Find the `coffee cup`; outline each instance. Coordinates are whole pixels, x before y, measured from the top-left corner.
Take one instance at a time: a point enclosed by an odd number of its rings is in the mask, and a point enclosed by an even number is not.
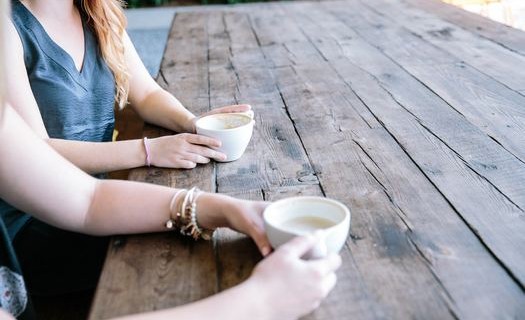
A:
[[[224,113],[209,115],[198,119],[195,124],[197,134],[214,138],[221,141],[221,146],[217,150],[225,154],[228,157],[223,162],[235,161],[241,157],[245,151],[248,145],[252,135],[254,123],[253,113]]]
[[[295,237],[315,233],[321,238],[321,247],[317,246],[306,254],[304,258],[312,259],[321,257],[329,253],[338,253],[345,244],[349,232],[351,216],[349,209],[341,202],[331,199],[320,197],[292,197],[277,201],[269,205],[265,210],[263,214],[263,218],[267,236],[273,248],[276,248]]]

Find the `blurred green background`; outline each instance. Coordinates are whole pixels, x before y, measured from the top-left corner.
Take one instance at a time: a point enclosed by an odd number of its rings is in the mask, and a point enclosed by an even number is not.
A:
[[[168,4],[173,1],[165,0],[129,0],[125,2],[127,2],[127,6],[130,8],[144,7],[153,6],[159,6]]]
[[[247,2],[261,2],[266,0],[127,0],[128,8],[150,7],[155,6],[167,6],[174,5],[178,6],[185,5],[211,4],[231,4]]]

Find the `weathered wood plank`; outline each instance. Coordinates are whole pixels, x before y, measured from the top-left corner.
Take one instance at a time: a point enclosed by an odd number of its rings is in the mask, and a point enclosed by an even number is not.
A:
[[[357,32],[389,58],[388,64],[393,65],[392,60],[397,65],[411,74],[441,98],[436,100],[443,110],[427,106],[408,107],[421,111],[415,113],[417,117],[433,123],[432,129],[449,145],[469,163],[470,168],[486,178],[520,208],[525,208],[525,185],[516,182],[525,180],[525,111],[522,107],[525,103],[524,97],[500,85],[491,79],[484,79],[483,75],[460,63],[453,60],[447,62],[447,55],[429,45],[419,38],[409,34],[406,30],[397,28],[394,23],[386,20],[362,6],[350,6],[345,19]],[[378,77],[381,81],[396,81],[396,76],[389,72],[390,67],[385,67],[381,64],[374,68],[382,70]],[[420,101],[426,101],[428,92],[427,88],[420,86]],[[465,117],[480,129],[474,128],[467,122],[461,123],[462,117],[450,109],[451,107]],[[484,131],[496,141],[472,132],[477,130]],[[400,82],[415,83],[411,77],[403,76]],[[378,29],[371,24],[375,23],[392,26]],[[451,131],[450,126],[455,122],[460,130]],[[359,17],[349,12],[360,9]],[[376,40],[380,34],[384,39]],[[352,54],[350,47],[347,53]],[[415,102],[407,102],[410,106]],[[506,147],[503,151],[501,146]]]
[[[218,191],[231,193],[231,190],[255,190],[232,195],[245,198],[273,200],[286,196],[305,194],[310,195],[322,195],[318,181],[314,174],[300,140],[293,128],[293,124],[287,114],[270,73],[265,68],[266,63],[251,28],[247,15],[243,13],[214,14],[209,23],[210,37],[210,95],[211,103],[225,102],[238,103],[243,97],[252,103],[256,115],[257,125],[251,144],[255,149],[249,148],[241,160],[234,163],[218,166],[217,177]],[[220,230],[217,239],[216,251],[218,262],[219,289],[224,290],[241,282],[248,278],[256,264],[261,258],[253,242],[246,237],[232,231]],[[297,151],[289,152],[289,145],[284,149],[278,146],[287,142],[292,144],[293,149],[300,150],[301,157],[296,157]]]
[[[387,183],[395,184],[388,191],[393,199],[400,196],[396,201],[404,213],[412,213],[412,218],[408,218],[408,222],[414,227],[413,231],[416,246],[430,257],[433,262],[437,259],[444,258],[444,262],[431,263],[434,271],[445,284],[450,293],[458,303],[460,314],[468,314],[472,317],[478,316],[480,308],[495,315],[499,315],[501,303],[506,303],[506,298],[499,300],[499,294],[509,294],[510,302],[508,306],[509,314],[515,316],[523,309],[518,307],[524,302],[523,294],[520,288],[493,259],[484,247],[462,222],[453,208],[449,206],[444,198],[440,196],[429,196],[431,190],[436,191],[428,180],[419,178],[412,173],[420,169],[414,166],[406,172],[402,172],[407,165],[403,162],[398,163],[396,159],[402,158],[403,155],[389,156],[387,161],[380,160],[384,153],[389,154],[386,149],[391,144],[380,143],[382,139],[373,139],[368,145],[371,150],[381,149],[376,158],[370,162],[373,166],[379,166],[379,176],[383,176],[385,170],[392,170]],[[396,104],[385,91],[381,95],[377,90],[369,89],[378,86],[369,80],[359,86],[359,94],[367,97],[366,101],[372,101],[376,106],[378,101],[384,101],[376,108],[389,109],[389,104]],[[447,248],[460,256],[466,255],[475,256],[478,260],[475,265],[482,267],[475,271],[478,275],[472,275],[473,271],[471,261],[459,261],[449,264],[449,257],[442,257],[436,252],[437,248]],[[481,298],[473,300],[470,296],[472,288],[471,284],[484,290],[488,287],[499,292],[492,298]],[[345,78],[350,83],[354,84],[360,83],[367,79],[357,67],[344,71]],[[479,279],[490,268],[499,278],[480,283]],[[316,21],[331,21],[326,16],[312,14],[312,10],[305,9],[305,15]],[[345,65],[349,65],[348,61],[342,61],[335,62],[335,70],[345,70]],[[328,30],[317,26],[316,30],[323,35],[329,34]],[[307,27],[308,21],[303,19],[296,22],[303,27]],[[403,127],[417,127],[417,121],[410,125],[403,125]],[[470,282],[468,287],[456,285],[464,282]],[[353,43],[352,49],[358,50],[358,43]],[[449,223],[450,227],[442,228],[442,223]],[[296,73],[301,73],[297,70],[303,66],[295,66]],[[415,197],[421,197],[421,200],[410,201]],[[308,80],[298,79],[294,82],[305,82]],[[477,248],[476,253],[471,252],[473,246]],[[339,30],[345,29],[340,26],[333,25]],[[317,44],[321,42],[316,39],[311,42]],[[397,116],[390,122],[398,122]],[[425,129],[419,125],[419,129],[424,133]],[[308,29],[307,34],[311,35],[312,30]],[[432,225],[431,220],[435,220],[436,225]],[[462,226],[463,230],[457,230],[458,226]],[[420,148],[426,144],[420,142]],[[370,63],[379,64],[377,60]],[[451,268],[455,272],[449,274]],[[467,300],[465,305],[459,304]],[[301,10],[294,10],[294,14]],[[413,191],[415,185],[418,190]],[[418,227],[419,222],[424,225]],[[318,81],[323,81],[321,76]],[[455,239],[452,244],[450,239]],[[384,121],[383,116],[379,120]],[[409,199],[405,198],[409,194]],[[435,209],[428,208],[427,205]],[[466,243],[461,243],[460,239]]]
[[[347,63],[337,65],[339,71],[345,78],[358,78],[360,83],[354,82],[353,88],[396,139],[425,174],[451,204],[454,209],[483,242],[497,257],[505,267],[509,268],[512,275],[523,281],[523,275],[521,266],[524,258],[519,249],[523,245],[525,240],[519,232],[523,227],[523,212],[510,203],[502,194],[484,179],[471,171],[464,161],[454,152],[429,128],[417,118],[407,113],[402,104],[392,98],[391,94],[398,96],[417,91],[405,81],[398,84],[403,87],[403,94],[396,88],[390,92],[381,91],[380,84],[372,77],[366,78],[360,69]],[[411,100],[416,101],[413,97],[404,97],[403,102]],[[484,309],[490,305],[483,305]],[[508,309],[514,313],[515,309]]]
[[[496,140],[503,134],[518,136],[507,144],[518,140],[510,150],[518,150],[518,156],[523,160],[525,145],[525,139],[523,133],[525,129],[525,111],[523,107],[525,99],[522,95],[506,90],[486,77],[468,67],[462,61],[451,59],[449,65],[437,65],[429,64],[413,66],[414,60],[422,60],[429,57],[435,57],[436,53],[432,51],[424,52],[424,57],[411,51],[410,65],[406,69],[430,86],[442,97],[455,106],[463,106],[458,110],[471,110],[484,120],[476,121],[481,128],[486,127],[489,134]],[[408,14],[410,8],[402,7],[397,2],[395,7],[378,0],[373,10],[392,13],[404,19],[389,20],[392,24],[402,20],[405,26],[422,38],[459,57],[469,65],[475,66],[480,71],[494,77],[499,81],[516,89],[525,85],[525,78],[520,71],[525,68],[525,58],[493,44],[486,40],[478,40],[470,34],[452,25],[441,22],[437,19],[427,18],[431,16],[420,11]],[[400,59],[394,53],[393,58],[405,67],[406,59]],[[431,29],[433,25],[445,32],[436,32]],[[410,23],[405,21],[413,21],[417,17],[417,23]]]
[[[206,25],[207,17],[207,13],[180,13],[175,15],[174,21],[168,39],[159,74],[159,80],[167,90],[175,95],[183,104],[188,109],[198,115],[209,110],[208,65],[208,41]]]
[[[345,290],[339,291],[337,298],[329,308],[321,309],[314,314],[322,319],[339,318],[356,313],[365,318],[383,317],[396,319],[422,317],[425,312],[430,312],[435,318],[447,318],[451,317],[445,294],[430,272],[418,253],[406,239],[406,227],[400,219],[395,208],[385,193],[378,190],[379,185],[362,166],[356,145],[337,128],[323,123],[315,125],[307,115],[318,106],[308,102],[294,86],[288,87],[283,83],[292,83],[295,72],[287,68],[275,69],[276,78],[284,82],[279,86],[285,100],[312,160],[326,195],[344,202],[351,207],[353,230],[358,233],[358,241],[347,243],[351,249],[351,258],[356,267],[353,282],[346,278],[339,283]],[[409,288],[424,286],[429,290],[422,295],[414,295],[415,291]],[[357,122],[355,128],[367,128]],[[344,274],[349,274],[348,268]]]
[[[348,104],[342,106],[331,105],[333,114],[345,114],[342,120],[332,116],[323,119],[323,106],[315,97],[330,92],[337,97],[339,87],[348,90],[334,72],[330,73],[322,72],[328,65],[317,65],[313,64],[299,70],[295,68],[277,68],[274,72],[279,82],[279,87],[295,125],[301,136],[327,195],[355,205],[359,210],[354,215],[359,230],[369,230],[372,234],[359,241],[359,260],[353,250],[352,259],[357,267],[357,277],[350,284],[349,279],[342,280],[341,286],[347,290],[340,291],[337,302],[331,303],[329,308],[321,308],[312,317],[325,319],[342,317],[357,313],[366,318],[386,317],[397,318],[422,316],[424,312],[431,310],[434,316],[444,318],[451,317],[449,307],[439,284],[428,271],[417,250],[411,248],[404,235],[404,227],[393,207],[384,193],[380,194],[364,206],[355,204],[363,193],[368,194],[368,189],[377,184],[357,159],[356,146],[350,146],[344,138],[338,125],[331,125],[335,121],[343,123],[350,128],[370,128],[360,116],[347,116],[351,111],[345,110]],[[385,249],[386,243],[407,252],[399,261],[381,261],[374,270],[358,271],[362,262],[368,266],[371,261],[378,262],[377,258]],[[409,287],[423,285],[429,288],[425,296],[411,296]],[[310,88],[312,100],[308,100],[296,83],[304,83]],[[392,228],[391,238],[387,240],[382,238],[381,228]],[[338,177],[353,177],[352,183]],[[361,291],[361,295],[355,296],[355,290]],[[403,273],[399,268],[413,271]],[[359,192],[354,193],[354,188],[359,188]],[[306,42],[296,42],[296,46]],[[353,302],[343,304],[343,300]],[[391,282],[385,279],[390,277]]]
[[[267,46],[272,44],[291,43],[305,40],[304,36],[297,25],[289,21],[280,9],[281,4],[273,4],[258,8],[255,12],[251,12],[250,17],[252,26],[255,31],[258,42],[261,46]]]
[[[116,237],[110,246],[89,319],[105,319],[110,317],[167,308],[198,300],[217,292],[217,273],[213,243],[204,241],[196,242],[170,234]],[[207,15],[186,13],[177,15],[171,30],[164,59],[161,68],[161,74],[159,81],[178,97],[190,110],[198,114],[209,109],[208,89],[207,38],[206,23]],[[130,174],[130,180],[140,181],[175,187],[186,187],[198,186],[205,191],[215,191],[215,184],[213,163],[190,170],[172,170],[157,168],[144,168],[133,170]],[[153,137],[170,133],[156,127],[147,126],[145,135]]]
[[[418,85],[417,81],[404,73],[401,81],[415,84],[420,101],[434,100],[431,104],[426,103],[422,105],[415,106],[415,114],[436,132],[468,163],[470,167],[481,175],[487,178],[522,207],[525,193],[523,184],[515,182],[522,180],[520,175],[525,174],[523,163],[504,150],[500,145],[480,132],[480,129],[474,126],[459,115],[440,99],[435,97],[425,86]],[[367,56],[366,50],[375,51],[366,43],[362,43],[357,34],[342,23],[319,11],[312,8],[308,8],[302,11],[300,25],[309,36],[312,43],[319,49],[320,53],[324,55],[332,46],[326,44],[336,39],[341,47],[351,55],[359,54],[362,58]],[[395,75],[382,63],[375,66],[379,78],[389,79]],[[458,130],[449,131],[450,123],[456,123],[452,128],[460,128],[465,131],[460,135]],[[410,61],[412,56],[419,56],[411,51],[407,58],[398,58],[404,61]],[[520,110],[515,106],[515,114],[511,118],[518,119]],[[421,68],[433,68],[432,64],[420,63]],[[353,18],[350,12],[344,17],[352,17],[351,22],[355,23],[360,18]],[[323,34],[317,37],[315,32],[319,28],[323,28]],[[410,42],[405,45],[397,43],[397,48],[410,46]],[[444,111],[436,112],[435,104],[440,106]],[[462,96],[452,87],[450,90],[458,96]],[[476,111],[476,107],[469,103],[468,107]],[[356,8],[352,8],[354,12],[359,10],[359,14],[366,14]],[[380,34],[376,33],[375,38],[385,37]],[[418,50],[421,46],[417,43],[414,50]],[[382,43],[389,43],[390,40],[378,41]],[[369,24],[359,23],[362,28]],[[322,26],[314,21],[323,21]],[[384,58],[388,65],[393,63]],[[513,130],[518,131],[514,136],[523,132],[515,129]],[[368,63],[372,68],[375,63]],[[299,10],[294,10],[297,16]],[[324,35],[329,35],[328,41]],[[492,83],[484,84],[490,87]],[[407,103],[411,106],[414,102]],[[494,109],[489,113],[495,113]],[[442,73],[436,70],[437,74]],[[342,12],[343,8],[337,12]],[[479,151],[479,146],[483,146]],[[498,170],[494,170],[495,166]]]
[[[265,61],[254,34],[252,33],[248,16],[243,13],[218,13],[212,14],[209,21],[210,39],[210,100],[212,105],[225,102],[236,103],[251,103],[255,114],[256,123],[250,144],[242,158],[232,163],[217,164],[217,184],[219,192],[228,192],[232,190],[264,190],[282,186],[318,183],[300,140],[287,114],[273,79],[267,69]]]
[[[518,252],[524,241],[517,230],[521,228],[523,212],[507,199],[505,195],[471,170],[463,161],[469,157],[448,156],[436,157],[435,152],[446,151],[449,147],[444,148],[428,145],[428,140],[421,135],[426,130],[442,139],[451,131],[457,136],[469,126],[468,122],[464,123],[458,122],[459,117],[447,113],[448,106],[441,105],[442,101],[375,48],[365,43],[358,37],[346,43],[350,46],[346,53],[350,61],[341,61],[334,67],[352,86],[370,109],[403,146],[431,180],[440,190],[495,254],[511,271],[514,276],[523,279],[523,270],[520,266],[524,257]],[[476,140],[474,144],[465,140],[472,149],[481,148],[478,154],[492,154],[495,147],[485,148],[486,143],[480,145],[484,140]],[[341,12],[340,19],[344,21],[348,16],[358,20],[343,8],[335,8],[333,13],[337,15]],[[469,129],[464,137],[471,135],[471,139],[476,138],[476,130]],[[431,125],[441,118],[440,125]],[[510,239],[506,234],[517,234]],[[428,129],[423,130],[421,124]]]
[[[402,0],[395,1],[373,0],[374,1],[360,2],[371,10],[376,12],[389,20],[390,24],[398,24],[402,25],[419,37],[474,67],[479,71],[495,79],[501,83],[517,91],[525,89],[525,76],[521,70],[525,68],[525,56],[516,53],[480,36],[467,31],[456,25],[442,20],[433,14],[406,4]]]
[[[353,1],[334,1],[328,5],[303,3],[262,5],[255,10],[234,9],[237,13],[178,14],[173,27],[159,81],[161,85],[177,95],[196,114],[215,106],[245,101],[254,105],[258,123],[267,123],[266,127],[258,128],[243,162],[204,166],[191,171],[152,169],[140,169],[133,174],[134,179],[172,186],[198,185],[205,190],[219,190],[241,198],[270,200],[298,194],[325,194],[350,206],[353,215],[351,237],[342,252],[343,262],[337,287],[318,310],[305,319],[450,318],[520,318],[525,312],[523,255],[520,249],[525,243],[523,211],[519,209],[523,184],[518,181],[523,170],[519,161],[430,90],[420,78],[429,77],[430,70],[438,74],[437,86],[458,105],[460,89],[446,87],[442,81],[478,75],[473,69],[456,71],[450,62],[457,61],[420,39],[413,41],[411,35],[385,17],[369,20],[375,13]],[[214,243],[188,243],[172,234],[148,235],[118,239],[112,244],[90,319],[168,307],[192,301],[232,286],[247,278],[260,257],[252,241],[234,232],[220,230]],[[521,112],[501,87],[481,92],[494,92],[493,98],[515,116]],[[421,52],[426,52],[439,68],[429,70],[422,61]],[[490,87],[496,82],[481,76],[484,80],[462,88]],[[167,133],[148,126],[146,135],[154,136]],[[384,34],[374,32],[374,24],[383,23]],[[412,48],[411,44],[422,47],[420,53]],[[397,37],[411,43],[398,43]]]
[[[366,183],[355,177],[363,174],[364,169],[352,164],[351,157],[340,155],[344,164],[337,165],[333,169],[328,160],[314,161],[314,166],[320,170],[319,176],[324,189],[329,196],[341,199],[351,198],[354,236],[356,248],[351,246],[354,257],[358,266],[366,265],[367,275],[375,265],[377,256],[381,256],[384,251],[395,250],[405,251],[410,250],[398,247],[403,241],[414,244],[423,253],[424,257],[431,256],[429,267],[441,281],[447,284],[443,296],[452,295],[456,301],[448,306],[458,314],[468,313],[469,308],[475,309],[481,305],[483,311],[490,309],[492,313],[498,312],[499,302],[484,305],[493,298],[482,297],[476,300],[469,296],[473,287],[477,287],[482,290],[488,287],[495,291],[493,299],[502,294],[506,295],[510,286],[512,293],[508,298],[511,302],[516,298],[515,291],[521,291],[500,266],[493,259],[483,246],[462,222],[446,201],[425,178],[421,178],[421,173],[410,161],[400,148],[396,147],[391,157],[379,166],[390,171],[387,180],[397,184],[383,191],[379,185],[371,187],[372,182]],[[385,226],[386,217],[382,216],[376,223],[357,224],[361,216],[366,215],[366,209],[370,209],[375,215],[379,211],[386,215],[390,214],[402,216],[406,214],[411,216],[404,218],[412,227],[409,231],[402,227],[404,240],[400,240],[397,236],[389,237],[386,230],[396,230],[400,227]],[[349,146],[347,133],[359,130],[366,130],[366,127],[350,126],[348,130],[343,130],[346,134],[334,141],[334,147],[341,150],[337,152],[330,150],[316,148],[316,153],[311,155],[313,160],[318,153],[334,156],[340,153],[345,153],[357,146]],[[297,108],[297,112],[303,113],[308,103],[306,99],[288,97],[298,91],[293,88],[288,92],[286,86],[281,89],[290,109]],[[373,290],[381,291],[383,296],[389,294],[384,291],[396,292],[400,290],[409,290],[413,286],[405,283],[402,289],[391,284],[387,279],[379,277],[383,282],[370,284],[366,281],[367,288],[371,286]],[[392,149],[395,143],[392,139],[384,141],[378,138],[372,139],[374,134],[368,133],[365,138],[369,140],[363,148],[380,149]],[[409,197],[410,200],[395,201],[390,205],[392,211],[384,213],[385,208],[377,209],[379,200],[386,191],[389,198],[402,197]],[[446,255],[442,256],[439,250],[454,252],[459,257],[464,253],[471,257],[482,266],[473,274],[472,262],[468,261],[464,262]],[[486,283],[479,283],[479,277],[488,269],[498,272],[497,279],[492,279]],[[281,67],[277,78],[286,83],[306,81],[300,78],[285,80],[294,73],[290,71],[288,76]],[[362,237],[373,238],[372,248],[368,247],[361,242]],[[353,178],[340,180],[329,183],[324,180],[340,176]],[[394,317],[395,313],[378,308],[374,311],[381,313],[385,311],[388,318]],[[370,235],[367,230],[380,228],[379,235]],[[365,162],[367,158],[358,150],[360,154],[358,163]],[[321,133],[325,144],[330,144],[326,133]],[[397,281],[406,275],[395,274],[392,281]],[[356,251],[362,254],[361,261],[355,257]],[[473,285],[468,287],[456,285],[460,283],[464,284],[467,282]],[[337,196],[332,192],[335,187],[339,190]],[[347,314],[351,311],[347,309],[338,315]],[[373,246],[381,243],[389,248]],[[311,130],[312,126],[305,126],[304,130]],[[348,168],[353,174],[348,174],[344,168]],[[450,229],[442,226],[448,222]],[[410,206],[406,207],[405,201],[409,201]],[[381,269],[378,273],[389,272]],[[405,221],[397,221],[401,226]],[[296,120],[297,126],[301,128],[300,123]],[[374,164],[372,159],[367,165]],[[345,301],[352,301],[349,297]],[[464,304],[465,299],[470,302]],[[399,183],[395,181],[402,179]],[[465,238],[464,242],[459,240]],[[471,307],[476,304],[476,308]],[[447,220],[443,221],[444,216]]]
[[[210,242],[195,242],[191,239],[173,234],[165,234],[121,237],[113,237],[103,271],[100,280],[89,319],[107,319],[112,317],[173,307],[204,298],[216,291],[216,265],[210,263],[214,257]]]
[[[478,34],[508,49],[519,53],[525,56],[525,34],[521,31],[473,13],[461,9],[453,5],[445,4],[441,1],[437,0],[402,0],[416,7],[421,8],[427,12],[438,15],[443,19],[448,21],[465,29]]]
[[[494,139],[523,162],[525,162],[525,138],[523,134],[525,127],[525,112],[522,107],[525,102],[525,97],[509,89],[457,59],[453,59],[447,54],[430,45],[420,38],[411,34],[406,30],[397,27],[383,17],[374,13],[353,1],[350,6],[344,6],[347,14],[344,18],[348,25],[352,26],[372,44],[438,94],[452,107],[463,115],[481,130]],[[360,10],[359,15],[354,14],[355,10]]]

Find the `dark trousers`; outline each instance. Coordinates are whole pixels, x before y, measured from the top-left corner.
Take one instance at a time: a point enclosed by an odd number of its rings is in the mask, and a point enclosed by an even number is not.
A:
[[[31,219],[18,233],[14,240],[14,247],[19,260],[29,294],[36,296],[48,296],[61,295],[95,289],[101,271],[107,250],[108,238],[90,236],[62,230],[54,227],[35,219]]]

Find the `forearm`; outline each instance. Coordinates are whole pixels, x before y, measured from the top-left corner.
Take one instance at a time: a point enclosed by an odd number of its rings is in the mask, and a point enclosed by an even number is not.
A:
[[[146,159],[146,155],[142,140],[130,140],[114,142],[105,142],[101,143],[55,139],[48,139],[47,142],[52,147],[60,154],[76,166],[90,174],[102,173],[138,167],[145,165]]]
[[[170,203],[177,190],[172,188],[150,184],[113,180],[100,180],[97,185],[93,201],[81,231],[95,235],[143,233],[167,231],[165,223],[171,218]],[[232,204],[233,198],[216,194],[204,193],[198,198],[197,214],[199,225],[210,230],[228,225],[223,216],[224,207]],[[182,199],[181,196],[176,207],[180,207]]]
[[[159,88],[151,92],[141,101],[135,103],[134,108],[137,112],[145,121],[180,133],[185,132],[193,132],[193,127],[192,120],[195,116],[181,104],[179,100],[165,90]]]
[[[250,279],[239,285],[207,298],[190,304],[175,308],[123,317],[117,319],[122,320],[138,320],[183,319],[191,320],[204,319],[227,319],[234,320],[255,319],[260,320],[273,319],[271,315],[271,306],[264,305],[263,292],[262,288],[257,287]],[[243,303],[234,303],[241,301]]]
[[[0,164],[0,176],[2,180],[0,187],[0,195],[16,207],[33,214],[39,219],[60,228],[80,232],[100,235],[165,231],[164,223],[170,218],[169,206],[176,189],[150,184],[111,180],[96,180],[79,170],[57,154],[31,131],[12,109],[7,109],[5,116],[5,125],[0,127],[0,153],[2,157]],[[199,209],[199,223],[210,229],[225,225],[224,219],[220,218],[225,211],[224,206],[234,199],[224,196],[205,193],[198,199]]]

